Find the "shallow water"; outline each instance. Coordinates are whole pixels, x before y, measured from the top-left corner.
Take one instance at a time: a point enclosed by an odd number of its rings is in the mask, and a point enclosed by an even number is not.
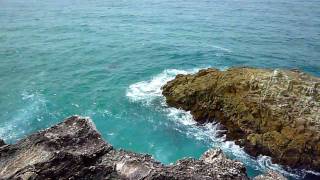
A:
[[[306,172],[299,171],[293,174],[270,162],[268,157],[251,158],[232,142],[223,142],[223,137],[218,138],[217,124],[210,124],[203,126],[196,126],[190,115],[186,112],[167,107],[161,94],[160,87],[179,73],[191,73],[201,68],[212,67],[223,69],[234,66],[249,66],[273,68],[298,68],[320,77],[320,1],[274,0],[263,1],[259,0],[225,0],[221,1],[207,0],[156,0],[152,1],[142,0],[132,0],[86,1],[82,0],[68,1],[31,0],[27,2],[20,0],[0,0],[0,137],[9,142],[14,142],[31,133],[52,125],[71,115],[76,114],[91,117],[104,138],[116,147],[151,154],[158,160],[168,165],[183,157],[198,157],[210,147],[220,147],[232,158],[238,159],[245,163],[251,176],[259,174],[269,168],[277,170],[290,177],[301,179]]]

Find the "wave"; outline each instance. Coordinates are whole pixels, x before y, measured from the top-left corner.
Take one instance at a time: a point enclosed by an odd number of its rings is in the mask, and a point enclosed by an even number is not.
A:
[[[181,70],[175,69],[168,69],[148,80],[135,83],[128,87],[126,94],[130,101],[141,103],[148,107],[155,105],[160,106],[160,111],[164,112],[171,121],[179,126],[184,126],[179,131],[198,140],[205,141],[214,147],[220,147],[225,153],[242,162],[247,166],[257,171],[264,172],[268,170],[274,170],[286,176],[289,176],[295,179],[303,178],[308,172],[316,175],[319,174],[311,171],[286,169],[280,165],[272,163],[271,158],[267,156],[261,156],[254,158],[247,154],[244,149],[237,145],[232,141],[226,141],[225,136],[221,136],[223,132],[220,127],[220,123],[209,123],[200,126],[196,126],[197,122],[193,120],[191,113],[183,110],[167,106],[165,98],[162,94],[161,87],[167,82],[174,79],[177,74],[191,74],[196,72],[200,69]],[[220,70],[226,70],[226,67],[221,67]]]
[[[211,47],[216,49],[230,53],[232,52],[230,49],[218,46],[214,45],[211,46]]]
[[[196,69],[192,71],[187,71],[174,69],[170,69],[164,71],[158,75],[152,78],[151,80],[139,82],[134,84],[130,85],[128,90],[127,91],[126,95],[130,100],[134,101],[138,101],[144,103],[149,104],[156,99],[161,97],[162,95],[161,91],[161,87],[167,82],[174,79],[174,77],[178,74],[186,74],[190,73],[195,72],[198,70]]]

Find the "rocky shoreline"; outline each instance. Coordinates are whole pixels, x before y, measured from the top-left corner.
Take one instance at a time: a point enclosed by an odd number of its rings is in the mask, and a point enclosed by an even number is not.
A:
[[[217,121],[221,123],[227,130],[227,138],[236,141],[236,143],[244,147],[247,152],[251,155],[256,156],[260,154],[271,156],[274,162],[294,168],[300,168],[320,171],[320,79],[296,70],[279,70],[259,69],[243,67],[239,68],[231,68],[225,71],[210,68],[198,71],[198,73],[186,75],[177,75],[175,79],[169,82],[162,87],[164,96],[168,105],[190,111],[196,121],[202,123]]]
[[[6,145],[2,140],[0,146],[0,179],[130,179],[134,180],[143,179],[202,179],[219,179],[223,180],[228,179],[245,180],[249,179],[246,173],[246,169],[241,162],[228,159],[219,149],[214,150],[212,149],[205,152],[199,160],[188,158],[180,160],[173,165],[164,165],[154,159],[149,155],[135,153],[123,150],[116,150],[111,145],[104,141],[99,133],[90,119],[77,116],[73,116],[52,127],[31,135],[19,141],[16,144]],[[276,179],[281,180],[286,178],[274,172],[268,172],[255,178],[258,180],[265,179]]]

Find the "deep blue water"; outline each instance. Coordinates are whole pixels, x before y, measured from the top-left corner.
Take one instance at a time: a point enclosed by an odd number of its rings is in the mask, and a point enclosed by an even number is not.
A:
[[[251,158],[231,142],[222,142],[223,139],[214,136],[217,132],[216,125],[209,124],[203,127],[195,126],[189,113],[166,107],[159,87],[179,73],[190,73],[205,67],[214,67],[223,69],[233,66],[249,66],[273,68],[298,68],[316,76],[320,76],[320,1],[316,0],[305,1],[293,0],[139,0],[72,0],[68,1],[58,0],[0,0],[0,137],[11,143],[29,134],[59,122],[65,117],[75,114],[90,116],[105,139],[116,147],[151,154],[156,159],[167,164],[184,157],[198,157],[210,147],[220,147],[232,158],[238,159],[245,163],[252,177],[268,169],[274,169],[290,177],[301,179],[301,171],[295,175],[270,162],[268,157]]]

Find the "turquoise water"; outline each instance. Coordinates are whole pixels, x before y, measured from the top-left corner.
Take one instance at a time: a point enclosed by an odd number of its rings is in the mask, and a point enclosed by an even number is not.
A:
[[[56,0],[0,0],[0,137],[12,143],[29,134],[52,125],[73,114],[90,116],[105,139],[116,147],[151,154],[159,161],[168,164],[184,157],[198,157],[210,147],[220,147],[232,158],[238,159],[245,163],[251,176],[259,174],[267,169],[274,169],[289,177],[301,179],[306,171],[289,172],[277,165],[271,163],[268,157],[251,158],[232,142],[222,142],[223,138],[216,137],[218,125],[211,124],[201,127],[195,126],[189,113],[167,107],[161,94],[160,87],[178,73],[191,73],[200,68],[213,67],[223,69],[233,66],[248,66],[278,68],[298,68],[320,77],[320,1],[274,0],[156,0],[118,0],[96,1],[74,0],[70,1]]]

